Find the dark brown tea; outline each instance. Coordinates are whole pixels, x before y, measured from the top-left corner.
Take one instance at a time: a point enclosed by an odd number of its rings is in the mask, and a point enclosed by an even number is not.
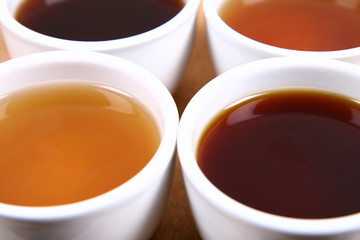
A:
[[[159,26],[170,20],[183,8],[184,4],[182,0],[25,0],[20,6],[17,11],[15,17],[21,24],[33,30],[43,34],[63,39],[86,41],[98,41],[118,39],[135,35],[146,32]]]
[[[240,103],[225,110],[214,119],[205,131],[198,148],[198,164],[208,179],[218,188],[232,198],[255,209],[274,214],[297,218],[308,218],[312,219],[337,217],[360,212],[360,105],[357,101],[341,96],[330,93],[308,90],[283,91],[267,92]]]
[[[221,10],[220,14],[223,20],[233,29],[250,38],[263,43],[278,47],[290,49],[310,51],[332,51],[352,48],[360,46],[360,0],[228,0]]]

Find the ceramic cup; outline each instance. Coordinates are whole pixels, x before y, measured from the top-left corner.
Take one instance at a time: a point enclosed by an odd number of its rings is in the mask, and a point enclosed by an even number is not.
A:
[[[203,0],[203,11],[205,16],[207,37],[209,42],[209,46],[216,73],[220,74],[236,66],[252,61],[273,57],[292,56],[323,57],[325,58],[341,60],[354,63],[360,65],[360,46],[358,47],[344,50],[330,51],[302,51],[276,47],[256,41],[241,34],[231,28],[220,18],[219,13],[224,4],[231,0]],[[254,0],[255,4],[258,1]],[[240,0],[245,2],[247,0]],[[250,5],[252,0],[249,1]]]
[[[149,162],[141,171],[126,182],[113,190],[87,200],[63,205],[43,207],[35,207],[19,206],[0,203],[0,240],[17,240],[21,239],[34,240],[46,239],[81,240],[150,239],[159,222],[168,198],[173,170],[173,158],[176,142],[176,135],[178,123],[178,112],[174,101],[169,91],[155,76],[142,68],[126,60],[105,54],[93,52],[74,52],[61,50],[38,53],[13,59],[0,64],[0,96],[24,87],[40,83],[73,79],[116,89],[132,96],[145,106],[153,117],[159,129],[161,139],[160,144],[156,152]]]
[[[159,78],[167,87],[170,91],[174,91],[176,87],[191,48],[196,19],[200,0],[184,0],[185,4],[184,8],[173,18],[164,24],[158,27],[144,33],[116,40],[86,42],[88,41],[76,41],[59,39],[40,34],[25,27],[15,20],[13,15],[22,0],[0,0],[0,21],[4,38],[9,54],[11,58],[41,51],[56,50],[73,50],[96,51],[118,56],[131,61],[143,67],[151,72]]]
[[[305,58],[279,57],[266,59],[248,63],[232,69],[220,75],[208,83],[191,99],[182,116],[179,125],[177,147],[186,188],[192,211],[200,233],[203,239],[210,240],[221,239],[225,240],[242,239],[254,240],[305,239],[333,239],[352,240],[360,238],[360,213],[340,217],[317,219],[304,219],[281,216],[264,212],[247,206],[229,197],[213,185],[203,173],[197,162],[197,151],[199,140],[209,123],[216,116],[227,107],[236,102],[240,102],[250,96],[277,89],[288,89],[309,88],[338,93],[360,100],[360,66],[336,60]]]

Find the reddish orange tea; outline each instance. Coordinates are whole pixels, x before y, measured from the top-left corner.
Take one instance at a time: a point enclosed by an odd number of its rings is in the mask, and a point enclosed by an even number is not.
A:
[[[290,49],[310,51],[330,51],[348,49],[360,46],[360,1],[356,0],[229,0],[220,13],[223,20],[233,29],[250,38],[260,42],[278,47]]]
[[[83,84],[71,85],[50,84],[50,85],[28,89],[6,96],[0,100],[0,202],[17,205],[32,206],[46,206],[66,204],[88,199],[113,189],[130,179],[147,164],[157,149],[160,139],[157,127],[152,118],[144,107],[131,97],[104,87]]]

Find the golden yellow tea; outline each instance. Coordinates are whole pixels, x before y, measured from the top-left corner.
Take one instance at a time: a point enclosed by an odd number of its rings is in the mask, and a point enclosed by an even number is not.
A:
[[[66,204],[88,199],[113,189],[117,187],[128,180],[141,170],[151,159],[158,147],[160,138],[156,124],[147,110],[135,99],[123,93],[104,87],[82,83],[74,84],[56,84],[52,83],[30,88],[13,93],[0,99],[0,203],[29,206],[48,206]]]
[[[252,39],[270,45],[290,49],[310,51],[330,51],[348,49],[360,46],[360,0],[252,0],[229,0],[221,10],[220,14],[222,19],[232,28],[242,34]]]

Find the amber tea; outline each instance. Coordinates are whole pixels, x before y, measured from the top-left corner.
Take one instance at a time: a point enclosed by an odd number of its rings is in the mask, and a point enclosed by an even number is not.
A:
[[[198,164],[208,179],[219,189],[232,198],[248,206],[262,211],[287,217],[315,219],[337,217],[360,212],[360,143],[360,102],[335,94],[312,90],[294,90],[290,91],[280,90],[258,95],[228,108],[219,114],[209,125],[202,136],[198,149]]]
[[[262,43],[278,47],[289,49],[309,51],[333,51],[360,47],[360,0],[251,0],[228,0],[220,11],[221,18],[232,28],[245,36]]]
[[[134,98],[110,88],[82,83],[76,84],[53,83],[30,88],[13,93],[0,99],[0,202],[9,204],[27,206],[51,206],[72,203],[88,199],[114,189],[128,180],[140,171],[149,161],[157,150],[160,140],[157,126],[147,109]]]
[[[146,32],[159,26],[168,21],[181,11],[184,5],[183,0],[24,0],[16,12],[15,17],[20,23],[29,28],[40,33],[54,37],[71,40],[90,41],[98,41],[118,39],[135,35]]]

